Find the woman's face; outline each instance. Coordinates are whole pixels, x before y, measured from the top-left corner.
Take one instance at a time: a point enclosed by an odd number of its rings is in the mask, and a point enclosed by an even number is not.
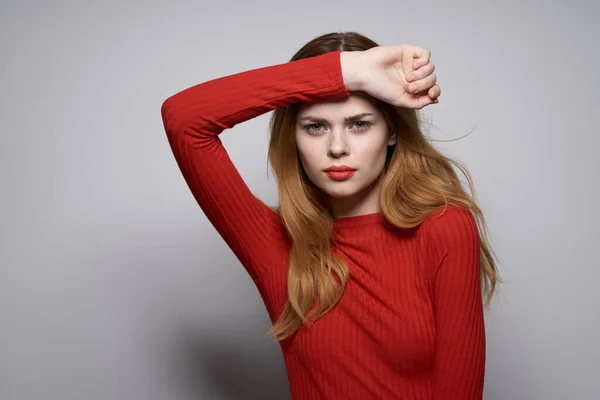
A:
[[[359,92],[355,92],[346,98],[304,104],[298,114],[296,121],[296,141],[302,165],[311,182],[330,197],[333,206],[341,201],[351,202],[353,211],[346,209],[350,213],[360,213],[360,209],[365,213],[378,211],[379,197],[380,186],[382,182],[387,147],[396,143],[396,134],[391,135],[382,114],[366,96]],[[349,167],[349,172],[326,171],[331,167]],[[345,207],[337,207],[340,211]],[[362,204],[366,202],[377,204]]]

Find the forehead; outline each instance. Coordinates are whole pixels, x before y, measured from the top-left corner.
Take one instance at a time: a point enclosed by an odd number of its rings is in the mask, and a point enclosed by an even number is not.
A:
[[[299,119],[306,116],[310,116],[327,119],[342,119],[347,116],[362,113],[372,113],[376,116],[382,116],[377,108],[374,101],[367,96],[353,91],[349,96],[339,99],[327,100],[302,104],[299,109],[297,117]]]

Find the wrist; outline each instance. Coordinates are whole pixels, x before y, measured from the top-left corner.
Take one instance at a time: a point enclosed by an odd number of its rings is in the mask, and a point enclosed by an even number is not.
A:
[[[340,54],[340,60],[344,85],[348,91],[358,91],[362,90],[364,82],[364,69],[361,62],[362,51],[342,51]]]

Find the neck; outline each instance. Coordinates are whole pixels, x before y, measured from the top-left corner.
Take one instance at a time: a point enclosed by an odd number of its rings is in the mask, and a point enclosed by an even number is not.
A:
[[[378,179],[366,188],[350,197],[340,198],[329,198],[331,212],[335,218],[341,218],[357,216],[381,212],[380,200],[382,183],[383,185],[384,173]]]

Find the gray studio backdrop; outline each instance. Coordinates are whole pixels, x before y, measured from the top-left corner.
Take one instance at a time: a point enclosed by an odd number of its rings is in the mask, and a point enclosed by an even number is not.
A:
[[[412,2],[370,1],[323,2],[95,1],[2,1],[0,9],[0,119],[3,125],[0,140],[0,400],[88,400],[289,399],[283,360],[278,346],[265,341],[269,320],[252,281],[206,219],[189,192],[169,148],[160,115],[162,101],[179,90],[215,77],[287,61],[303,43],[327,31],[356,30],[383,44],[410,43],[431,48],[442,93],[440,104],[422,111],[429,133],[438,140],[462,139],[437,145],[469,168],[477,186],[476,195],[487,216],[493,247],[500,259],[500,270],[507,283],[487,314],[486,400],[533,400],[592,399],[600,388],[600,311],[597,287],[600,278],[598,196],[599,178],[597,112],[599,58],[597,48],[599,6],[593,1]],[[222,140],[251,189],[267,203],[276,203],[276,186],[266,167],[268,113],[223,133]]]

